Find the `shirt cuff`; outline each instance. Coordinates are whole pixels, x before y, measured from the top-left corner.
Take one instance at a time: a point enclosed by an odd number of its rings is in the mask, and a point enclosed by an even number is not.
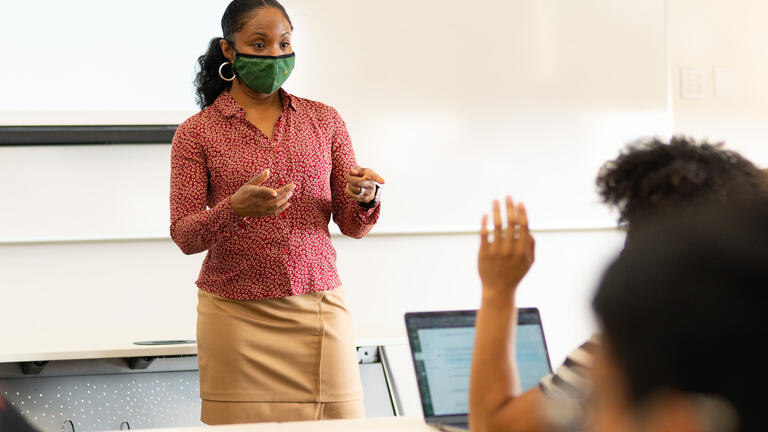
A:
[[[357,212],[356,213],[359,219],[366,225],[373,224],[377,221],[381,206],[381,202],[379,201],[376,206],[369,209],[362,206],[356,203]]]

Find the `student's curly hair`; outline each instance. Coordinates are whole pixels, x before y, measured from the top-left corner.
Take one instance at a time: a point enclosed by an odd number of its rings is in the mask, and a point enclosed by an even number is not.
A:
[[[768,175],[738,153],[723,149],[722,143],[714,144],[696,141],[685,136],[675,136],[667,143],[654,139],[631,144],[621,152],[617,159],[609,161],[602,166],[596,181],[599,194],[605,203],[619,211],[619,223],[631,223],[661,211],[673,211],[681,206],[687,207],[708,202],[727,202],[736,198],[768,192]]]

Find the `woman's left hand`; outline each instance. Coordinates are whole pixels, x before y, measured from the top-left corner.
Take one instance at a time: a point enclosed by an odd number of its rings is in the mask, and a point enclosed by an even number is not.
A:
[[[385,183],[384,179],[372,169],[356,166],[351,168],[347,176],[347,184],[345,190],[346,195],[358,202],[363,203],[368,203],[374,200],[376,191],[376,185]]]

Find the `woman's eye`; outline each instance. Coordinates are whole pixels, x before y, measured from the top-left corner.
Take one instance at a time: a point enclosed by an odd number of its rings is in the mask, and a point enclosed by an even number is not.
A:
[[[265,46],[266,45],[262,42],[258,42],[253,45],[257,47],[258,48],[264,48]]]
[[[290,46],[290,43],[288,42],[284,42],[280,45],[284,48],[286,48]]]

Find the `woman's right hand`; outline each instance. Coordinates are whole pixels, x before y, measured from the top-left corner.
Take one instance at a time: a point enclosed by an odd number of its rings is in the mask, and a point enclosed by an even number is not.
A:
[[[289,201],[296,187],[293,183],[284,186],[277,190],[261,186],[262,183],[267,180],[270,174],[269,168],[249,181],[237,190],[230,198],[230,203],[233,209],[239,216],[243,217],[247,216],[256,217],[273,216],[281,213],[287,209],[290,205]]]
[[[509,195],[506,199],[506,228],[502,220],[500,205],[498,201],[493,202],[493,238],[489,239],[488,222],[488,215],[483,216],[481,235],[481,245],[478,257],[478,267],[483,286],[483,294],[501,294],[505,295],[514,294],[517,286],[533,264],[535,253],[535,242],[529,231],[527,212],[523,204],[516,205]]]

